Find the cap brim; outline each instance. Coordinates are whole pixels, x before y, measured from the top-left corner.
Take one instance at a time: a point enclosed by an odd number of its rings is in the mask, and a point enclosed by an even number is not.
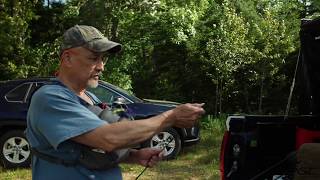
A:
[[[116,53],[122,50],[122,45],[118,43],[111,41],[106,38],[101,38],[103,39],[97,39],[87,43],[85,46],[85,47],[94,52],[101,53],[105,53],[107,52],[112,53]]]

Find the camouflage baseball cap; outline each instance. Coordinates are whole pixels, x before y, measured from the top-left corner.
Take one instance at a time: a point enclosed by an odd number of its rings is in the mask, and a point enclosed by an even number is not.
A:
[[[107,52],[112,53],[116,53],[120,51],[121,49],[121,44],[108,40],[99,30],[94,27],[90,26],[82,25],[74,25],[76,26],[70,28],[64,33],[63,37],[63,41],[61,46],[60,53],[64,51],[64,50],[76,47],[83,47],[97,53],[103,53]]]

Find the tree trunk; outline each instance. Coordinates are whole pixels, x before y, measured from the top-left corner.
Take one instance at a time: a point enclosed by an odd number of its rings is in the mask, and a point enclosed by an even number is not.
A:
[[[259,109],[258,110],[261,115],[262,113],[262,108],[263,98],[264,84],[264,78],[265,74],[263,71],[260,83],[260,88],[259,103]]]
[[[218,113],[218,106],[219,92],[219,80],[217,80],[216,89],[216,93],[215,91],[216,96],[215,101],[215,117],[217,117]]]
[[[244,96],[246,109],[246,113],[250,113],[251,112],[249,100],[249,94],[247,86],[245,86],[244,91]]]
[[[220,84],[219,97],[219,112],[218,112],[220,117],[221,114],[222,112],[222,99],[223,85],[221,84],[223,84],[222,80],[220,80]]]
[[[118,29],[119,19],[117,17],[113,17],[112,20],[111,34],[111,38],[109,38],[113,41],[117,41],[118,40],[118,36],[116,35],[118,35],[117,31]]]
[[[11,0],[10,3],[10,7],[11,5],[10,10],[10,14],[12,18],[15,14],[14,12],[15,0]]]
[[[144,44],[141,44],[141,56],[144,63],[143,63],[144,65],[147,61],[147,55],[146,48]]]

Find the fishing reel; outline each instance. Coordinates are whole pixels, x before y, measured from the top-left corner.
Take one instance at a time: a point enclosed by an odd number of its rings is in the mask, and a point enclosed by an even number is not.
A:
[[[134,120],[134,119],[128,106],[126,105],[125,100],[123,97],[117,97],[113,103],[112,103],[111,107],[111,111],[116,114],[121,118],[129,119],[130,120]]]

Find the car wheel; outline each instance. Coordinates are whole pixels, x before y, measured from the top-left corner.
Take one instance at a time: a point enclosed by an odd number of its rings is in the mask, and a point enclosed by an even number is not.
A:
[[[163,148],[164,150],[164,159],[173,159],[180,153],[182,145],[181,144],[181,140],[180,136],[176,130],[172,128],[170,128],[168,129],[163,131],[154,136],[150,139],[144,143],[143,147],[159,148]]]
[[[13,131],[10,131],[4,134],[0,139],[0,144],[1,152],[0,157],[2,161],[4,168],[11,168],[26,167],[30,167],[31,157],[31,153],[29,144],[22,130],[17,130]]]

